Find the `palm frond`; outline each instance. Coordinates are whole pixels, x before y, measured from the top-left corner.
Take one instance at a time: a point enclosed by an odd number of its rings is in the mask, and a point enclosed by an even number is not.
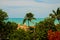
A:
[[[50,17],[55,18],[55,15],[51,13],[52,14],[49,14]]]
[[[36,18],[32,18],[35,20],[36,20]]]
[[[52,16],[54,14],[50,13],[49,16]]]
[[[59,14],[59,7],[57,10],[57,14]]]
[[[26,20],[25,18],[23,21],[23,25],[26,21]]]
[[[58,14],[53,10],[53,12],[56,16]]]

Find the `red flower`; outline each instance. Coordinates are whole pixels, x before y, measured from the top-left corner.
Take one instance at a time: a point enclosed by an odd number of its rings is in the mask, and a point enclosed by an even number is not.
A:
[[[60,32],[59,31],[53,32],[51,31],[53,30],[49,30],[48,33],[48,39],[51,40],[60,40]]]

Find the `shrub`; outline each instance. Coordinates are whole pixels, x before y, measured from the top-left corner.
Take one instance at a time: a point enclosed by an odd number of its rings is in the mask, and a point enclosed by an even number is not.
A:
[[[54,31],[56,31],[56,29],[54,23],[54,19],[50,18],[49,18],[45,19],[45,20],[40,22],[36,24],[36,29],[35,27],[36,31],[36,34],[37,38],[35,39],[42,40],[48,40],[47,37],[47,33],[49,29],[50,31],[50,29]]]
[[[55,26],[58,31],[60,31],[60,24],[56,24]]]
[[[53,32],[52,30],[48,30],[48,39],[51,40],[60,40],[60,31],[57,31]]]
[[[0,38],[5,39],[9,38],[9,36],[13,33],[14,33],[15,30],[16,32],[17,24],[13,22],[8,22],[4,24],[0,30],[0,36],[1,34]]]

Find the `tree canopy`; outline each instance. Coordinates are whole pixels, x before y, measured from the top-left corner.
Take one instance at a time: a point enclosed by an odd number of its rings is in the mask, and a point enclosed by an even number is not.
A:
[[[33,17],[35,16],[30,12],[26,14],[24,20],[23,21],[23,25],[26,21],[27,19],[28,21],[28,27],[29,25],[29,20],[30,22],[34,19],[37,19]]]
[[[7,19],[8,17],[7,13],[1,9],[0,10],[0,21],[3,21]]]

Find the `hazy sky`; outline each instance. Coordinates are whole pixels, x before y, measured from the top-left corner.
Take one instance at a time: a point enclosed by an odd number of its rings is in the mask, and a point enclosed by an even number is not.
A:
[[[49,13],[52,13],[53,8],[55,11],[59,6],[60,8],[60,0],[0,0],[0,9],[2,9],[7,12],[10,18],[23,18],[24,17],[26,13],[32,12],[35,16],[37,18],[41,18],[48,17]]]

